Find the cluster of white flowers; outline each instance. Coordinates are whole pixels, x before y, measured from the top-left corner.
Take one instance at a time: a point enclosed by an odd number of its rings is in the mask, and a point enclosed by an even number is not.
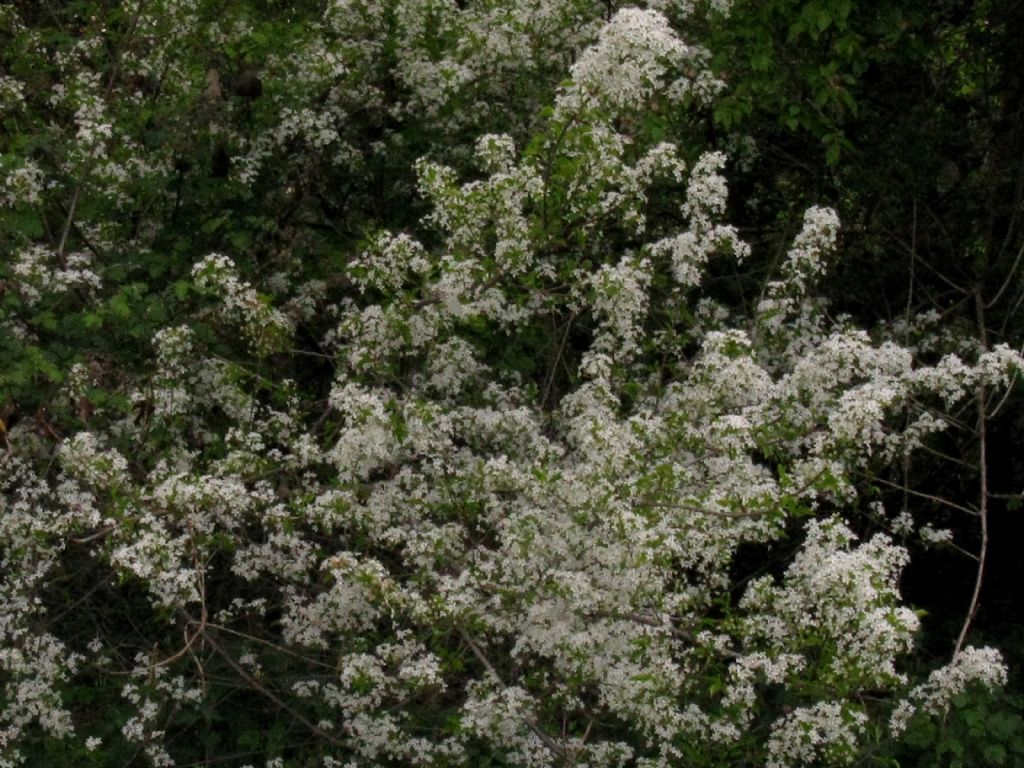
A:
[[[868,721],[867,716],[862,712],[835,702],[822,702],[811,706],[798,709],[774,726],[768,746],[769,758],[766,764],[767,768],[790,768],[797,766],[820,764],[833,765],[849,765],[856,760],[858,738],[863,732]]]
[[[3,175],[0,179],[0,206],[13,208],[22,205],[33,205],[39,202],[44,184],[44,176],[42,171],[35,162],[30,159],[26,159],[19,166],[3,170]]]
[[[928,391],[937,392],[948,406],[962,399],[967,393],[975,391],[978,386],[1007,387],[1019,373],[1021,353],[1004,343],[996,345],[988,350],[982,350],[977,356],[977,363],[972,365],[957,354],[944,355],[935,366],[921,369],[915,372],[913,380]]]
[[[0,75],[0,109],[7,110],[14,110],[24,105],[25,97],[24,99],[25,88],[23,83],[18,79],[5,75]]]
[[[687,231],[661,240],[650,246],[652,253],[669,256],[674,278],[684,289],[698,285],[708,258],[716,251],[730,251],[735,258],[742,259],[749,253],[749,246],[741,240],[733,226],[716,223],[725,213],[727,191],[724,177],[720,174],[726,161],[723,154],[715,152],[702,155],[690,173],[683,213],[690,219],[690,227]]]
[[[469,733],[496,744],[508,751],[515,764],[529,768],[545,768],[552,763],[551,751],[542,738],[529,728],[537,705],[528,692],[519,687],[495,688],[492,683],[482,682],[471,688],[462,712],[462,723]]]
[[[972,685],[993,689],[1006,685],[1008,671],[1001,655],[995,649],[968,647],[958,653],[949,664],[933,671],[925,682],[913,688],[905,699],[901,700],[894,709],[888,725],[894,736],[898,736],[905,731],[909,722],[915,714],[922,713],[926,716],[943,716],[955,698],[967,692]]]
[[[196,286],[217,296],[221,302],[220,309],[228,319],[240,323],[254,352],[266,354],[278,348],[281,339],[290,335],[292,331],[292,324],[289,318],[275,308],[248,283],[239,279],[234,262],[224,254],[211,254],[195,264],[192,271]]]
[[[471,256],[479,259],[492,258],[501,272],[510,276],[524,272],[532,265],[533,252],[527,220],[523,212],[524,207],[540,199],[544,190],[540,174],[532,166],[514,164],[514,149],[510,138],[502,135],[488,135],[477,141],[476,154],[479,164],[488,171],[488,178],[482,182],[473,182],[460,186],[456,184],[451,169],[428,163],[421,163],[418,167],[421,191],[435,205],[430,220],[445,232],[449,258],[459,261]],[[493,231],[493,246],[486,251],[480,235],[482,231]]]
[[[8,452],[0,455],[0,580],[0,762],[15,766],[20,760],[19,739],[37,724],[47,735],[58,739],[70,737],[75,733],[71,712],[65,707],[60,691],[78,671],[83,657],[70,651],[59,638],[48,632],[40,620],[45,613],[37,592],[57,563],[63,536],[78,525],[94,523],[96,514],[90,495],[68,479],[53,491],[25,459],[16,458]]]
[[[104,488],[109,488],[127,481],[128,464],[124,457],[114,449],[103,449],[97,436],[89,432],[80,432],[64,442],[60,449],[61,463],[66,472],[88,485]]]
[[[368,248],[351,261],[350,272],[353,282],[364,291],[370,287],[384,291],[395,291],[401,287],[408,274],[423,274],[431,268],[431,264],[422,245],[406,234],[391,235],[390,233],[382,233],[371,242]]]
[[[107,155],[107,145],[113,137],[113,126],[107,113],[100,73],[85,70],[78,70],[70,92],[75,106],[74,122],[76,129],[75,144],[81,162],[103,160]]]
[[[148,762],[156,768],[173,768],[176,764],[161,740],[165,734],[158,723],[167,706],[178,707],[182,705],[195,704],[201,700],[202,692],[200,688],[189,686],[181,676],[171,676],[165,666],[151,663],[152,659],[141,653],[136,656],[136,666],[131,672],[131,680],[122,687],[121,697],[134,706],[135,714],[126,721],[120,731],[127,741],[136,743],[145,754]],[[97,739],[89,739],[87,743],[95,744]]]
[[[827,332],[823,323],[822,308],[812,292],[815,278],[823,274],[829,256],[836,247],[839,230],[839,221],[834,209],[813,207],[805,213],[803,225],[787,255],[780,279],[768,282],[766,294],[757,307],[758,324],[768,346],[773,346],[791,360],[795,360],[808,351],[809,342],[822,336]]]
[[[810,281],[824,273],[825,267],[822,256],[831,252],[835,248],[841,223],[833,209],[814,206],[805,211],[803,226],[787,256],[785,270],[787,278],[803,288],[809,285]]]
[[[671,75],[692,59],[691,49],[678,38],[663,15],[655,11],[636,8],[625,8],[618,11],[601,30],[596,43],[585,51],[573,65],[570,72],[573,83],[559,98],[559,108],[566,111],[579,109],[592,102],[616,110],[639,110],[655,94],[667,90],[685,92],[679,85],[669,89]]]
[[[588,279],[593,296],[588,303],[599,320],[600,329],[593,344],[593,349],[620,358],[627,359],[638,351],[638,343],[643,333],[642,323],[646,313],[650,275],[650,262],[628,254],[616,265],[605,265]]]
[[[102,281],[93,268],[92,258],[86,252],[77,252],[61,255],[55,253],[45,246],[33,245],[18,251],[10,271],[16,280],[16,286],[30,306],[36,304],[45,296],[59,296],[75,289],[83,289],[91,294],[102,286]]]
[[[938,529],[925,523],[918,531],[921,540],[927,544],[935,545],[950,542],[953,538],[953,534],[951,530],[947,529]]]
[[[209,82],[200,103],[173,41],[198,24],[197,3],[184,0],[140,13],[138,24],[155,49],[123,60],[143,77],[162,77],[237,156],[232,183],[251,194],[264,168],[312,169],[332,163],[357,172],[377,149],[356,150],[360,122],[373,126],[381,158],[401,143],[403,120],[429,135],[450,136],[471,121],[480,137],[409,165],[429,211],[420,224],[371,221],[324,269],[296,254],[274,251],[266,276],[216,252],[183,269],[180,316],[159,320],[145,368],[108,384],[125,403],[50,441],[24,423],[5,430],[0,456],[0,766],[37,723],[51,737],[71,736],[73,719],[58,694],[84,662],[50,631],[40,595],[65,558],[80,558],[146,595],[154,616],[179,623],[130,667],[121,729],[83,742],[92,752],[121,737],[158,765],[172,765],[175,747],[167,732],[179,709],[201,703],[230,673],[357,767],[379,764],[468,766],[482,751],[511,766],[669,767],[703,754],[725,763],[739,751],[771,768],[852,764],[877,721],[899,732],[911,716],[937,716],[974,681],[993,687],[1006,678],[996,651],[970,648],[916,686],[905,663],[920,623],[898,591],[908,552],[881,533],[861,541],[839,514],[857,495],[857,475],[903,454],[942,426],[934,415],[898,418],[916,396],[953,405],[982,388],[1008,387],[1024,363],[1010,347],[968,350],[921,365],[909,349],[830,320],[813,293],[840,232],[835,212],[814,207],[753,318],[736,317],[707,298],[685,319],[714,253],[743,258],[749,249],[728,224],[724,155],[705,152],[686,173],[679,145],[643,136],[636,115],[679,106],[682,95],[714,88],[699,50],[682,42],[669,20],[689,2],[621,9],[603,24],[603,5],[558,0],[460,5],[439,0],[334,0],[292,53],[265,61],[267,86],[250,135],[230,126],[244,108]],[[73,119],[77,169],[119,207],[135,173],[165,173],[170,149],[134,166],[122,157],[114,104],[96,73],[55,87],[51,103]],[[18,248],[9,274],[27,304],[102,284],[83,253],[32,244]],[[792,542],[789,567],[736,586],[746,550]],[[521,82],[532,117],[493,134],[505,106],[493,73]],[[648,231],[652,189],[679,202],[681,231]],[[1,187],[2,200],[27,205],[46,192],[30,170]],[[896,532],[936,543],[950,538],[905,512],[891,523]],[[207,35],[225,49],[253,31],[239,19],[212,23]],[[91,642],[96,665],[117,664],[135,636]],[[99,385],[85,360],[65,389],[78,396]],[[93,36],[60,66],[79,69],[103,41]],[[315,193],[296,184],[282,192],[305,216]],[[530,83],[528,75],[569,69],[571,83]],[[154,250],[159,228],[151,221],[132,237]],[[450,106],[476,93],[482,114]],[[86,236],[107,231],[85,220],[74,225]],[[292,354],[289,374],[269,365]]]
[[[833,650],[829,670],[821,673],[828,679],[885,687],[904,680],[896,669],[897,659],[910,650],[919,621],[913,611],[899,604],[897,580],[908,560],[906,551],[879,535],[856,548],[852,547],[854,535],[837,520],[821,522],[813,521],[807,525],[807,540],[787,571],[783,586],[778,588],[767,576],[752,583],[743,597],[743,605],[750,613],[749,637],[763,640],[774,653],[799,652],[809,639],[815,646],[823,641]]]

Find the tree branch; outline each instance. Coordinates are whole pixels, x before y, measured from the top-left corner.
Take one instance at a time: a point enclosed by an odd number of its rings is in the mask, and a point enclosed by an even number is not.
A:
[[[541,729],[537,721],[531,717],[524,718],[524,723],[551,752],[558,757],[567,765],[575,764],[575,755],[571,755],[553,739]],[[503,688],[507,687],[499,673],[479,645],[467,631],[460,628],[459,632],[462,638],[478,660],[488,672]]]
[[[287,703],[263,685],[237,662],[209,632],[208,624],[197,622],[185,609],[180,610],[190,623],[201,626],[196,634],[202,634],[206,641],[214,652],[224,660],[232,670],[254,690],[269,700],[279,709],[285,712],[316,736],[325,740],[333,746],[344,747],[344,742],[313,723]]]

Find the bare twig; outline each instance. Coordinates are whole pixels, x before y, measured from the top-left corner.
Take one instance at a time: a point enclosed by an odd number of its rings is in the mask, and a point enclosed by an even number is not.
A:
[[[325,740],[333,746],[340,747],[345,746],[342,741],[313,723],[287,703],[263,685],[237,662],[208,631],[208,627],[204,622],[201,626],[201,633],[212,650],[225,661],[234,672],[254,690],[269,700],[279,709],[286,713],[316,736]],[[200,625],[187,611],[181,610],[190,623]]]
[[[110,534],[116,529],[113,525],[103,527],[91,534],[77,538],[72,538],[71,541],[76,544],[86,544],[96,540],[104,538]]]
[[[865,473],[860,473],[862,477],[870,481],[880,483],[887,486],[904,492],[910,495],[921,498],[946,506],[974,517],[980,515],[979,511],[956,503],[942,497],[910,489],[903,485],[886,480],[880,477],[869,475]]]
[[[311,665],[334,671],[337,667],[317,660],[291,650],[285,647],[268,640],[212,622],[207,622],[207,626],[218,631],[233,635],[246,640],[264,645],[276,651],[300,660]]]
[[[988,500],[987,443],[984,387],[978,387],[978,429],[980,437],[979,449],[980,453],[979,461],[980,469],[979,509],[978,513],[981,531],[981,540],[977,560],[978,564],[973,592],[965,618],[955,645],[954,658],[959,655],[978,610],[984,574],[988,544]]]
[[[1024,256],[1024,244],[1017,253],[1012,266],[1002,285],[998,290],[996,294],[990,301],[985,304],[985,309],[990,309],[994,307],[1011,283]]]
[[[564,331],[554,361],[548,374],[540,404],[542,410],[547,402],[550,395],[556,374],[556,370],[560,361],[562,360],[571,328],[575,317],[574,311],[566,322]]]
[[[966,615],[954,648],[954,659],[959,655],[978,611],[985,568],[988,545],[988,502],[989,496],[987,462],[987,414],[986,391],[984,385],[979,385],[976,394],[977,424],[977,432],[979,440],[979,506],[978,513],[981,539],[977,559],[978,564],[974,587]],[[975,295],[978,328],[983,348],[988,347],[984,313],[985,306],[979,288]]]
[[[72,225],[74,221],[75,214],[81,191],[81,186],[78,186],[74,191],[67,215],[64,224],[56,255],[58,259],[62,259]]]
[[[749,511],[742,509],[737,511],[729,510],[716,510],[694,505],[665,502],[641,502],[633,503],[633,508],[664,508],[685,511],[717,517],[736,519],[764,517],[767,513],[761,510]]]

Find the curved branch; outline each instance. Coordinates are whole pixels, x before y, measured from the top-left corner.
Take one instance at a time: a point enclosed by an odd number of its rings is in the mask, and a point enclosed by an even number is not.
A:
[[[969,631],[978,611],[988,548],[988,504],[989,492],[988,488],[987,455],[986,406],[985,389],[982,385],[978,387],[977,397],[980,477],[979,502],[978,514],[981,531],[981,541],[977,559],[978,564],[973,592],[965,618],[955,645],[954,659],[960,654]]]

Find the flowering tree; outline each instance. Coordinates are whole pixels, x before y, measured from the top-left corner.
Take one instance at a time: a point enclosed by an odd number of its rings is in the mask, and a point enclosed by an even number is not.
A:
[[[905,456],[942,427],[941,409],[1009,384],[1023,362],[1009,347],[981,347],[920,363],[913,349],[833,319],[815,294],[841,230],[834,212],[815,206],[751,312],[727,306],[703,288],[709,264],[750,255],[740,233],[726,222],[725,154],[694,152],[686,142],[687,109],[711,102],[722,86],[706,69],[707,52],[682,40],[686,3],[621,9],[581,1],[458,5],[430,0],[332,2],[314,18],[220,12],[209,3],[164,0],[125,10],[57,16],[16,3],[1,12],[8,56],[0,83],[4,126],[3,346],[7,360],[0,507],[0,766],[64,745],[80,761],[290,760],[296,764],[590,766],[846,765],[872,758],[915,719],[942,718],[953,696],[1006,680],[998,652],[959,643],[950,664],[915,678],[910,662],[920,618],[898,593],[914,519],[861,501],[858,478]],[[237,715],[225,700],[241,687],[258,700]]]

